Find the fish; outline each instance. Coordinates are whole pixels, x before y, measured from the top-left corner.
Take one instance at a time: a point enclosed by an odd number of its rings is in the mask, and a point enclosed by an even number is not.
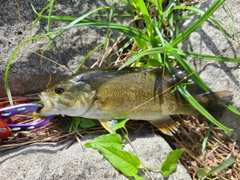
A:
[[[93,119],[98,119],[102,126],[111,133],[115,132],[110,120],[131,119],[132,120],[147,120],[165,134],[172,136],[178,129],[176,122],[170,116],[177,115],[183,114],[196,116],[200,114],[175,88],[177,84],[183,81],[187,81],[186,75],[183,71],[176,69],[170,71],[165,68],[148,69],[131,67],[127,67],[120,70],[118,67],[102,67],[84,70],[65,79],[59,83],[38,94],[43,104],[43,108],[36,112],[42,116],[47,116],[61,114],[73,117],[81,117]],[[230,101],[232,96],[230,91],[223,91],[219,92],[198,94],[194,97],[205,109],[213,111],[217,114],[221,113],[219,106],[223,106],[222,102]],[[193,84],[188,87],[194,86],[190,90],[197,87]]]

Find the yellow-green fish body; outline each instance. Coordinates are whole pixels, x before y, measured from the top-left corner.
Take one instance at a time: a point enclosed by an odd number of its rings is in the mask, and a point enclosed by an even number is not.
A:
[[[138,68],[125,68],[119,71],[117,67],[107,67],[103,68],[96,68],[83,71],[70,77],[65,80],[41,93],[40,96],[45,107],[39,111],[39,114],[46,116],[56,114],[64,114],[70,116],[76,116],[94,119],[98,119],[108,131],[113,131],[106,121],[114,119],[123,119],[128,118],[132,120],[146,120],[148,121],[157,127],[163,132],[170,135],[177,130],[175,122],[171,120],[170,115],[185,114],[197,115],[197,112],[182,96],[178,91],[172,91],[177,82],[181,80],[182,72],[178,70],[176,75],[166,72],[161,69],[156,69],[150,70]],[[217,96],[207,95],[205,96],[199,96],[197,99],[202,105],[207,106],[213,103],[212,101],[216,100]],[[220,96],[224,97],[230,94],[223,92]]]

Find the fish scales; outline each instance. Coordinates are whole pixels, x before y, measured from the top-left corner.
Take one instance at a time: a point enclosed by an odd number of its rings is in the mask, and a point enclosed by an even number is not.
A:
[[[127,71],[120,72],[115,69],[111,69],[106,74],[102,73],[100,77],[97,73],[93,73],[90,77],[88,82],[96,89],[97,93],[96,100],[101,110],[110,112],[108,113],[119,111],[127,114],[126,116],[131,119],[139,119],[143,118],[146,120],[160,119],[158,118],[163,114],[169,115],[169,110],[178,111],[177,113],[183,112],[186,109],[179,109],[183,106],[179,106],[185,100],[181,97],[171,93],[171,86],[174,87],[172,82],[170,80],[169,82],[160,77],[163,74],[160,74],[142,71],[134,71],[131,69]],[[170,112],[170,114],[174,113],[176,112]],[[109,117],[112,118],[118,118],[116,117]],[[150,115],[152,117],[146,117]]]

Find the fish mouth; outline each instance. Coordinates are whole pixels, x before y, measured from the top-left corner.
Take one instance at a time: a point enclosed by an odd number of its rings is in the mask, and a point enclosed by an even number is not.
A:
[[[38,94],[39,97],[41,102],[40,103],[43,107],[43,109],[46,105],[46,96],[42,93]]]
[[[38,95],[43,105],[44,105],[45,99],[45,97],[43,93],[39,93]]]
[[[54,110],[55,106],[55,103],[49,98],[47,96],[43,91],[42,93],[38,94],[39,97],[41,101],[40,105],[41,103],[43,107],[36,111],[39,114],[45,116],[52,115],[51,111]]]

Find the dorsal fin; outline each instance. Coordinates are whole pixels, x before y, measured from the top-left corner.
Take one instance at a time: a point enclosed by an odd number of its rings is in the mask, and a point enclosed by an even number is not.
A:
[[[149,121],[150,123],[156,127],[162,132],[167,135],[172,136],[173,136],[174,133],[178,131],[178,127],[175,121],[173,120],[169,117],[168,118],[157,120],[153,120]]]

